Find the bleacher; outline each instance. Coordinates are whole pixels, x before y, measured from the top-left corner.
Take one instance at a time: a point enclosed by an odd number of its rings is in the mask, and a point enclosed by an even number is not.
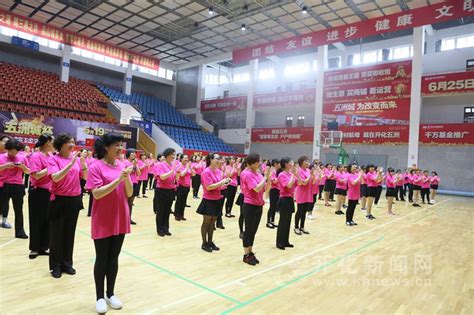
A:
[[[87,81],[74,78],[70,78],[68,83],[61,82],[57,74],[47,72],[11,64],[0,62],[0,110],[17,112],[36,115],[43,115],[66,118],[96,122],[113,123],[117,123],[114,119],[106,116],[106,110],[100,106],[106,105],[109,101],[106,97],[97,90],[97,88]]]
[[[183,148],[189,149],[235,153],[235,150],[218,137],[211,133],[202,131],[199,125],[185,116],[184,114],[178,111],[169,103],[153,96],[137,93],[133,93],[130,95],[123,94],[120,89],[108,86],[98,85],[99,90],[109,97],[112,101],[130,104],[136,107],[141,113],[144,119],[156,122],[164,132]]]

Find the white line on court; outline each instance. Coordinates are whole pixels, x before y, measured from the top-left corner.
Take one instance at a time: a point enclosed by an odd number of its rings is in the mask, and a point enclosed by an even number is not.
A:
[[[1,244],[0,247],[1,248],[2,248],[16,241],[17,240],[19,239],[15,238],[11,240],[6,242],[6,243]]]
[[[235,280],[231,281],[216,287],[213,290],[221,289],[234,284],[239,284],[243,281],[275,269],[319,252],[324,250],[341,244],[358,237],[369,233],[379,229],[383,227],[418,213],[422,211],[425,211],[431,208],[442,204],[452,199],[451,197],[433,205],[418,210],[403,216],[397,218],[385,223],[372,228],[363,232],[354,235],[347,238],[305,254],[283,262],[275,265],[266,269],[256,272]],[[147,312],[144,314],[150,314],[155,313],[162,309],[168,308],[185,302],[209,293],[210,292],[204,291],[190,296],[165,305]]]

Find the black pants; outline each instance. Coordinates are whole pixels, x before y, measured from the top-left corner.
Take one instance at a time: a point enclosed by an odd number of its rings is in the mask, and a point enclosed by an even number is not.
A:
[[[29,183],[30,175],[28,174],[24,174],[24,187],[25,189],[29,188]]]
[[[149,190],[150,190],[155,187],[153,187],[154,174],[150,173],[148,174],[147,185]]]
[[[319,199],[320,199],[324,198],[322,197],[323,195],[324,189],[324,185],[319,185]]]
[[[15,215],[15,236],[24,231],[23,208],[24,197],[25,193],[23,184],[20,185],[16,184],[9,184],[5,183],[4,185],[2,194],[0,196],[1,200],[0,201],[0,205],[7,205],[7,210],[2,214],[5,219],[8,215],[8,205],[11,198]]]
[[[217,216],[216,226],[218,226],[222,227],[223,225],[222,210],[224,207],[225,201],[227,194],[227,190],[229,188],[226,188],[226,189],[221,191],[221,195],[224,197],[220,199],[219,202],[220,212],[219,210],[220,215]]]
[[[329,200],[334,200],[334,195],[336,187],[336,180],[330,179],[326,181],[330,190],[329,191]]]
[[[55,267],[60,267],[73,266],[73,255],[75,235],[79,211],[82,207],[77,205],[82,203],[80,196],[74,197],[66,197],[56,196],[50,205],[50,224],[51,234],[50,245],[49,266],[51,271]]]
[[[198,196],[199,188],[200,190],[201,180],[201,175],[196,174],[196,175],[192,177],[192,184],[193,192],[193,196],[196,197]]]
[[[232,210],[232,207],[234,203],[237,190],[237,186],[235,186],[229,185],[227,188],[227,194],[226,196],[227,200],[225,204],[226,214],[231,214]]]
[[[94,266],[94,277],[96,289],[96,296],[97,300],[104,298],[104,285],[105,277],[107,280],[107,297],[109,298],[114,295],[114,291],[115,283],[118,271],[118,259],[124,239],[124,234],[112,236],[105,238],[94,240],[95,251],[96,253],[96,258]]]
[[[267,223],[274,223],[275,219],[275,214],[279,197],[279,189],[275,188],[272,188],[269,193],[270,204],[267,215]]]
[[[396,199],[399,200],[404,201],[403,186],[396,186]]]
[[[277,230],[277,235],[276,242],[277,246],[284,246],[289,244],[289,236],[290,228],[291,224],[292,214],[295,210],[293,198],[289,197],[279,198],[278,204],[279,214],[280,212],[280,217]]]
[[[354,212],[358,203],[358,200],[348,200],[348,206],[346,212],[346,222],[350,222],[353,221]]]
[[[409,190],[409,185],[411,185],[407,183],[403,185],[403,196],[405,197],[407,193],[408,188]]]
[[[30,231],[29,242],[29,249],[36,252],[45,251],[49,248],[50,236],[49,216],[50,198],[50,193],[47,189],[30,187],[28,198],[29,218],[29,227]]]
[[[166,189],[158,188],[155,190],[155,194],[153,202],[154,210],[156,214],[156,226],[157,232],[169,232],[169,219],[173,202],[175,195],[175,191],[172,189]]]
[[[304,228],[306,215],[307,211],[311,210],[312,203],[301,203],[297,204],[297,211],[295,217],[295,228]]]
[[[413,202],[413,186],[412,184],[408,184],[409,192],[408,199],[409,197],[409,202]]]
[[[88,210],[87,216],[88,214],[89,218],[91,215],[93,200],[93,196],[92,192],[87,193],[89,194]]]
[[[425,195],[427,199],[427,203],[430,203],[430,189],[428,188],[422,188],[421,190],[421,194],[422,202],[425,203]]]
[[[377,186],[376,189],[376,196],[374,202],[375,205],[377,205],[380,198],[381,194],[383,190],[383,187],[381,186]]]
[[[253,246],[256,233],[261,219],[263,207],[261,206],[252,205],[244,203],[242,207],[243,213],[244,211],[245,228],[243,240],[243,246],[244,248]]]
[[[8,217],[9,209],[9,203],[7,202],[0,202],[0,210],[2,217],[6,219]],[[3,196],[3,187],[1,187],[0,190],[0,201],[2,200]]]
[[[82,194],[86,193],[86,191],[85,186],[87,181],[85,179],[81,178],[80,181],[81,190]]]
[[[139,190],[139,192],[141,187],[142,195],[146,195],[147,181],[148,180],[139,180],[139,188],[140,186]]]
[[[183,218],[188,195],[190,191],[190,187],[188,187],[178,186],[177,192],[177,196],[175,204],[175,209],[174,214],[176,218]]]

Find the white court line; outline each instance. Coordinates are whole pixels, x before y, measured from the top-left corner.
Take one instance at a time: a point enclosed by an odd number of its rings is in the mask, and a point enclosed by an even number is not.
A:
[[[1,248],[2,248],[16,241],[17,240],[19,239],[15,238],[11,240],[6,242],[6,243],[1,244],[0,247]]]
[[[234,284],[239,284],[245,280],[259,275],[296,261],[337,245],[341,244],[358,237],[379,229],[385,226],[401,220],[405,218],[439,205],[440,205],[452,199],[453,198],[448,198],[448,199],[427,207],[423,208],[401,217],[399,217],[383,224],[377,226],[366,231],[359,233],[347,238],[305,254],[283,262],[279,264],[273,266],[232,281],[221,285],[214,288],[213,290],[221,289]],[[146,314],[151,314],[157,312],[162,309],[177,305],[190,300],[209,293],[210,292],[205,291],[200,293],[181,299],[169,304],[160,307],[145,313]]]

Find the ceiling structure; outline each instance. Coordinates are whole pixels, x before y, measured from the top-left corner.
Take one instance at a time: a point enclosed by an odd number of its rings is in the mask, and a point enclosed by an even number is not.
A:
[[[441,2],[442,0],[255,0],[110,0],[103,1],[97,0],[14,0],[10,1],[2,0],[0,4],[0,8],[98,40],[153,57],[157,57],[166,62],[177,65],[200,60],[237,49],[364,20]],[[440,28],[474,22],[472,17],[439,26]],[[303,15],[302,8],[307,7],[307,13]],[[246,31],[241,30],[242,23],[246,25]],[[208,14],[211,6],[214,14]]]

